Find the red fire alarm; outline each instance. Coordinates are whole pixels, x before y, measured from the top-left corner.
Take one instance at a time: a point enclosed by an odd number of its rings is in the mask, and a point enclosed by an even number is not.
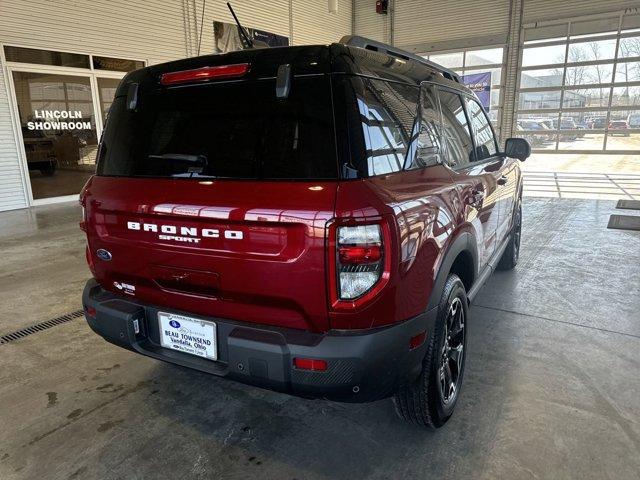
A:
[[[377,0],[376,3],[376,13],[379,14],[385,14],[385,16],[388,12],[388,0]]]

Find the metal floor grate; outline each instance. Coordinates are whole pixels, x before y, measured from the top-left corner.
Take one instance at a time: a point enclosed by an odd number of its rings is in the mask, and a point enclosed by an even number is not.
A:
[[[7,343],[26,337],[30,335],[53,327],[73,320],[84,316],[83,310],[79,310],[53,319],[51,319],[34,325],[5,335],[0,336],[0,345]]]

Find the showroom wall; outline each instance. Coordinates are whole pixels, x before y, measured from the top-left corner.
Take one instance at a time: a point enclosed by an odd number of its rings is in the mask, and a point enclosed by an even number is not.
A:
[[[143,2],[133,2],[126,0],[97,1],[85,0],[2,0],[0,4],[0,44],[141,60],[154,64],[197,54],[203,0],[151,0]],[[290,37],[293,44],[328,43],[352,32],[352,0],[339,0],[337,13],[329,13],[327,1],[310,0],[275,0],[268,2],[257,0],[237,0],[231,2],[244,25]],[[8,91],[7,68],[4,64],[0,66],[0,211],[29,206],[29,177],[18,136],[18,126],[14,120],[14,106]],[[200,54],[213,51],[213,21],[233,22],[224,0],[207,0],[204,15],[202,42]]]

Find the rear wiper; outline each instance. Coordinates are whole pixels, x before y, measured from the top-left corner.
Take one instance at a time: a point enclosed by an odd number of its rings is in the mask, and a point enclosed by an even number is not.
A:
[[[206,155],[196,155],[173,153],[167,153],[160,155],[148,155],[149,158],[160,159],[166,161],[174,161],[180,163],[194,164],[193,166],[189,166],[186,173],[192,176],[201,174],[208,165],[208,161]]]

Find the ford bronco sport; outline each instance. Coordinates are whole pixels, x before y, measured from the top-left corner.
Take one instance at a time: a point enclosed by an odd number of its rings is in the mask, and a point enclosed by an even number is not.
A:
[[[359,37],[347,37],[337,44],[249,50],[187,59],[148,67],[128,74],[118,88],[99,149],[97,172],[81,191],[87,260],[93,276],[84,289],[83,304],[89,326],[108,341],[147,356],[243,382],[301,396],[358,402],[394,397],[397,413],[406,420],[432,427],[442,426],[453,413],[463,378],[469,319],[468,305],[493,269],[513,269],[519,258],[522,180],[518,163],[531,152],[526,140],[508,139],[502,152],[484,109],[453,72],[411,54]]]

